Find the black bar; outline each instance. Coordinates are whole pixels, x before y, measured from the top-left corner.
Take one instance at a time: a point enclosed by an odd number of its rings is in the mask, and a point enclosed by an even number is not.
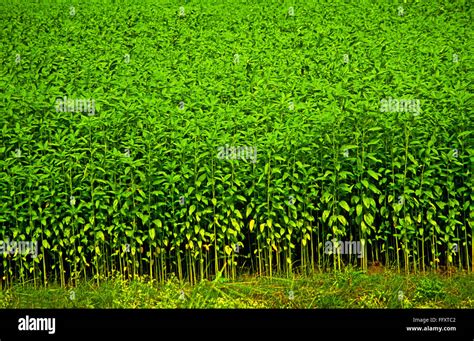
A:
[[[397,336],[406,339],[417,339],[474,340],[474,309],[453,310],[443,309],[400,310],[358,309],[280,310],[247,310],[203,309],[199,310],[183,309],[168,310],[162,309],[151,310],[115,309],[12,309],[10,310],[0,310],[0,340],[5,341],[21,339],[52,339],[65,340],[72,336],[89,338],[100,335],[114,335],[115,339],[128,339],[127,334],[148,334],[154,330],[172,328],[180,330],[202,328],[269,328],[273,329],[290,328],[310,328],[318,330],[328,335],[334,334],[335,338],[329,339],[340,339],[336,336],[359,336],[355,339],[380,339],[385,335]],[[40,318],[55,318],[55,334],[50,334],[46,331],[19,331],[19,319],[27,317]],[[407,327],[456,327],[456,331],[407,331]]]

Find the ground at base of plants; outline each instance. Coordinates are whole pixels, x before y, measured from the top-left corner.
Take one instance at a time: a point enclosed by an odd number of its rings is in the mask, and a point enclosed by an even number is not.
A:
[[[407,275],[388,270],[376,273],[352,270],[337,272],[319,273],[291,278],[243,276],[234,281],[222,278],[216,281],[203,281],[195,285],[181,283],[175,279],[170,279],[164,283],[156,283],[141,279],[134,280],[108,279],[98,284],[96,280],[79,283],[76,287],[64,288],[51,284],[46,287],[36,288],[29,284],[19,285],[0,291],[0,308],[201,308],[293,308],[297,309],[338,308],[474,308],[474,275],[463,272],[448,275],[431,272]]]

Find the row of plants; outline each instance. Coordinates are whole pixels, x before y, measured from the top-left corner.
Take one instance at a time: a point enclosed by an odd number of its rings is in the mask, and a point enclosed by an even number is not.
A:
[[[282,125],[286,125],[286,133],[270,132],[254,142],[258,154],[256,164],[243,160],[221,160],[217,158],[217,146],[249,144],[249,137],[215,136],[215,129],[205,129],[192,123],[173,126],[154,125],[143,116],[143,128],[132,136],[118,128],[104,130],[99,118],[84,118],[83,130],[53,135],[38,145],[28,144],[39,140],[33,135],[25,135],[18,149],[2,147],[2,221],[4,238],[41,241],[40,256],[33,261],[7,257],[2,261],[12,277],[16,270],[24,276],[36,271],[87,275],[87,268],[96,273],[112,271],[118,266],[125,273],[146,273],[163,277],[170,271],[196,278],[206,277],[223,269],[234,274],[238,264],[246,265],[259,272],[286,271],[290,273],[294,264],[306,268],[321,267],[329,261],[340,268],[342,258],[324,254],[324,242],[331,239],[365,241],[365,252],[360,265],[365,268],[369,259],[417,270],[444,262],[470,268],[472,240],[472,147],[465,143],[473,140],[470,131],[450,132],[448,127],[418,123],[411,118],[390,122],[390,118],[368,115],[362,121],[359,115],[343,114],[333,122],[317,127],[304,121],[304,113],[293,112]],[[186,130],[191,136],[166,140],[165,136],[186,136]]]

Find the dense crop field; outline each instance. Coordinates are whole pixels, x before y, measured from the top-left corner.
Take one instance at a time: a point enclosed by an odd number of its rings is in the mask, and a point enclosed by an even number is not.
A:
[[[162,281],[171,275],[194,282],[217,276],[235,277],[239,273],[274,275],[311,272],[316,269],[339,269],[350,264],[365,270],[372,262],[406,272],[426,271],[443,265],[473,271],[474,182],[473,177],[474,145],[472,82],[473,48],[472,1],[396,2],[389,1],[265,2],[250,1],[184,2],[35,2],[1,1],[0,98],[0,240],[4,240],[0,270],[4,283],[31,281],[37,284],[53,281],[65,285],[81,278],[101,279],[118,273],[126,277],[147,276]],[[39,242],[35,252],[20,252],[19,241]]]

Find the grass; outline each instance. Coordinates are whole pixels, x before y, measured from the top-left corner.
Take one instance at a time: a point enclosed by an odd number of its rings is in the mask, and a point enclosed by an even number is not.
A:
[[[429,273],[404,275],[388,269],[374,274],[353,269],[341,271],[320,273],[292,278],[244,276],[232,281],[222,278],[212,281],[205,280],[193,285],[179,281],[173,276],[164,283],[159,283],[142,278],[136,280],[128,281],[118,278],[106,279],[98,285],[95,281],[83,281],[75,288],[63,288],[58,285],[36,288],[31,284],[15,285],[11,288],[0,292],[0,308],[201,308],[298,308],[302,309],[323,308],[474,308],[474,275],[463,272],[447,275],[433,272]]]

